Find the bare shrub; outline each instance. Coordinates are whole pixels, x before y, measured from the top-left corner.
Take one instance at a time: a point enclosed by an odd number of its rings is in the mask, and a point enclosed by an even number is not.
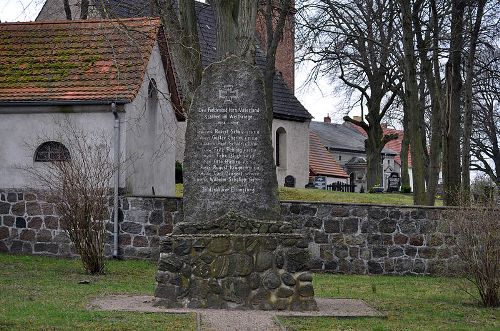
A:
[[[104,254],[105,232],[105,221],[109,219],[108,202],[109,189],[116,167],[111,158],[111,147],[110,138],[103,133],[94,132],[90,134],[82,131],[67,121],[60,127],[59,138],[69,150],[69,157],[63,157],[59,160],[39,163],[26,169],[38,185],[49,191],[70,237],[75,246],[76,252],[81,256],[81,260],[86,271],[92,274],[103,273],[105,264]]]
[[[464,273],[466,278],[473,283],[478,292],[480,302],[487,307],[498,307],[500,304],[500,222],[498,216],[500,210],[492,205],[473,205],[467,204],[450,213],[449,218],[450,224],[455,237],[457,252],[464,263],[465,267]],[[477,294],[470,294],[472,295],[477,298]]]

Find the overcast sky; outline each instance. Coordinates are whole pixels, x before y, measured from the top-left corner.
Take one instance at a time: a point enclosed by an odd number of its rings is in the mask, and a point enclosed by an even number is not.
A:
[[[296,69],[296,95],[302,103],[315,118],[320,121],[329,113],[334,122],[340,122],[344,114],[339,108],[338,99],[332,96],[333,91],[326,79],[311,85],[305,88],[299,88],[302,86],[307,74],[307,67]],[[0,0],[0,22],[30,21],[35,19],[45,0]]]

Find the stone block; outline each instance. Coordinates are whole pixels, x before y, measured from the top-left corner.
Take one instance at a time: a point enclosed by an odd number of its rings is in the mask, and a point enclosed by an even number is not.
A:
[[[348,234],[357,233],[358,231],[358,224],[359,226],[358,218],[353,217],[351,218],[343,219],[342,222],[342,230],[344,234]]]
[[[52,234],[50,230],[42,229],[43,230],[39,230],[36,236],[36,241],[39,242],[48,243],[52,241]]]
[[[0,229],[0,240],[2,240],[8,238],[9,238],[10,233],[9,228],[5,226],[1,226]]]
[[[331,209],[330,215],[333,217],[337,218],[344,217],[348,217],[349,215],[349,210],[347,207],[341,206],[337,206],[333,205]]]
[[[50,229],[58,229],[59,227],[59,219],[58,217],[50,216],[45,216],[44,218],[45,228]]]
[[[368,211],[368,219],[379,220],[383,219],[388,217],[388,213],[387,209],[383,208],[375,207],[370,207]]]
[[[24,216],[26,212],[25,203],[26,202],[17,202],[19,203],[14,203],[11,208],[11,213],[16,216]]]
[[[397,222],[395,219],[385,218],[386,219],[382,219],[379,223],[379,231],[382,233],[393,233],[396,231],[397,227]]]
[[[140,234],[142,231],[142,224],[138,223],[130,222],[123,222],[120,226],[122,232],[134,234]]]
[[[5,215],[10,213],[11,204],[6,202],[0,202],[0,215]]]
[[[26,228],[26,220],[22,217],[16,217],[16,221],[15,224],[16,228]]]
[[[20,234],[19,239],[25,241],[33,241],[35,238],[35,231],[30,229],[23,229]],[[1,240],[1,236],[0,234],[0,238]]]
[[[133,246],[136,247],[148,247],[149,245],[149,243],[147,237],[143,236],[135,236],[133,240]]]
[[[42,215],[42,209],[39,203],[35,201],[31,202],[26,202],[26,213],[30,216]]]
[[[15,222],[15,218],[14,216],[6,215],[2,217],[3,221],[2,221],[4,226],[8,226],[9,227],[13,226]]]
[[[424,239],[423,235],[411,235],[409,239],[409,244],[413,246],[423,246],[424,244]]]
[[[437,250],[435,248],[423,247],[419,247],[418,250],[418,255],[420,258],[427,259],[432,259],[436,257]]]
[[[340,221],[335,219],[328,218],[324,220],[324,229],[326,233],[340,233]]]
[[[151,225],[152,224],[158,225],[164,222],[164,212],[161,210],[154,210],[150,213],[148,221]],[[169,212],[168,214],[170,214]]]

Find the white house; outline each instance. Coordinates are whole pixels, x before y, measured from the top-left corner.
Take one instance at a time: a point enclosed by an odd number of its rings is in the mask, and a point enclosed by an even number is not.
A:
[[[166,75],[165,59],[161,54],[158,39],[161,24],[158,19],[136,19],[13,23],[0,24],[0,132],[0,188],[31,187],[35,185],[19,168],[32,166],[50,160],[71,157],[72,149],[67,150],[60,123],[66,122],[81,129],[89,136],[103,131],[113,143],[113,149],[119,148],[121,159],[130,161],[129,165],[121,169],[121,185],[131,194],[144,195],[171,195],[175,193],[174,177],[177,122],[176,114],[172,106]],[[116,134],[119,140],[111,139]]]

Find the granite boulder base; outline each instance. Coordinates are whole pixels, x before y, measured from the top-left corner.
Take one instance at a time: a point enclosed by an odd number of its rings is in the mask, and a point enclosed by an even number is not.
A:
[[[176,224],[171,235],[162,240],[155,293],[157,305],[169,307],[253,309],[278,310],[317,310],[309,267],[309,258],[306,241],[300,235],[292,233],[292,226],[281,220],[270,130],[272,118],[266,111],[262,73],[256,68],[234,56],[214,64],[205,69],[201,85],[197,90],[190,110],[186,138],[184,189],[184,220]]]

